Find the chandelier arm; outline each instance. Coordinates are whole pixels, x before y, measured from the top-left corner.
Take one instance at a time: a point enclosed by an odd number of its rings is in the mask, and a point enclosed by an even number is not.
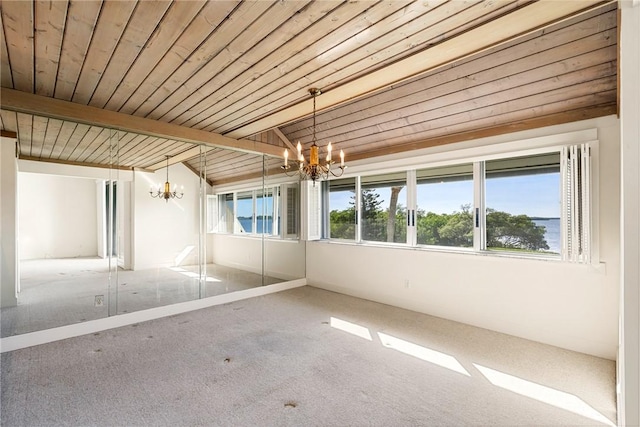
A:
[[[342,176],[346,167],[340,166],[339,168],[340,172],[338,173],[334,172],[334,170],[330,170],[330,172],[334,177],[338,177]]]

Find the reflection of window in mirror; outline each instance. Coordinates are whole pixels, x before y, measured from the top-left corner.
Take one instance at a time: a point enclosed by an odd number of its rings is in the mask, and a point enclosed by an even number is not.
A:
[[[233,233],[234,229],[234,218],[235,220],[234,208],[233,193],[227,193],[218,195],[218,219],[219,217],[218,226],[218,232],[225,233]]]
[[[299,237],[299,231],[300,211],[299,207],[300,203],[299,194],[299,183],[293,184],[283,184],[281,187],[281,191],[282,209],[283,215],[281,219],[282,223],[282,237],[294,239]]]
[[[218,214],[218,195],[207,195],[207,205],[206,209],[207,221],[207,233],[214,233],[218,232],[219,215]]]
[[[253,191],[246,191],[237,193],[236,200],[236,227],[235,232],[242,234],[247,233],[249,234],[254,233],[255,227],[255,208],[254,204]]]

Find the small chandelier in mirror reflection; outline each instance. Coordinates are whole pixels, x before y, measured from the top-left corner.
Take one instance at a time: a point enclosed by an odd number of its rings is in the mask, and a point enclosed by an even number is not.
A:
[[[328,179],[330,175],[337,177],[341,176],[346,168],[344,164],[344,152],[340,150],[340,166],[336,168],[332,169],[332,165],[335,163],[332,158],[332,146],[330,141],[327,147],[327,154],[324,163],[319,162],[319,148],[317,144],[316,133],[316,97],[321,94],[321,90],[316,88],[310,88],[309,91],[313,98],[313,131],[312,144],[310,148],[310,155],[308,163],[305,159],[302,153],[302,147],[299,141],[297,145],[297,158],[290,162],[294,165],[289,164],[289,152],[285,149],[284,156],[284,165],[281,167],[287,176],[292,176],[299,175],[301,179],[305,180],[309,179],[314,182]]]
[[[173,198],[180,199],[184,196],[182,185],[181,190],[178,194],[176,185],[175,184],[172,191],[171,186],[169,180],[169,157],[167,154],[166,158],[167,162],[166,181],[164,185],[164,191],[159,183],[157,187],[151,186],[150,191],[150,195],[155,198],[164,199],[167,203],[168,200]]]

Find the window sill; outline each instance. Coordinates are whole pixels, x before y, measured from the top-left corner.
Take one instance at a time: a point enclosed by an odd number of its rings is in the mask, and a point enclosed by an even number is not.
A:
[[[560,255],[534,254],[520,254],[515,252],[484,250],[486,251],[476,251],[471,248],[458,248],[438,246],[409,246],[399,243],[369,242],[360,242],[341,240],[322,239],[314,242],[341,245],[368,247],[377,248],[406,250],[428,252],[458,254],[476,256],[504,258],[532,260],[556,262],[563,262]]]
[[[267,240],[279,241],[292,242],[299,242],[300,238],[293,238],[270,235],[264,235],[249,233],[229,233],[215,232],[211,232],[207,234],[215,235],[233,237],[247,239],[262,240],[263,238]]]

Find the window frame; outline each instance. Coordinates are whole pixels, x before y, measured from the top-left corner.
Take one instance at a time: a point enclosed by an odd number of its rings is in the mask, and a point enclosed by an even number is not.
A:
[[[211,200],[217,200],[217,217],[216,225],[208,226],[208,233],[252,237],[263,237],[272,239],[295,240],[300,239],[300,218],[299,195],[300,191],[298,183],[279,183],[261,186],[247,186],[240,188],[220,191],[208,196]],[[238,195],[251,193],[252,215],[252,232],[241,232],[237,218],[238,206]],[[259,216],[264,216],[265,212],[258,212],[258,199],[266,194],[273,199],[273,209],[271,221],[271,233],[259,232],[257,221]],[[284,204],[289,202],[287,196],[282,193],[292,187],[297,187],[297,197],[292,200],[294,212],[297,217],[295,222],[296,234],[286,234],[288,217],[287,208]],[[226,218],[220,204],[227,202],[228,194],[233,196],[233,208],[229,218],[234,220],[233,231],[229,231]]]
[[[478,222],[478,227],[474,226],[473,247],[469,248],[416,244],[417,232],[415,223],[407,228],[407,243],[397,243],[365,241],[361,238],[362,222],[360,216],[361,208],[357,205],[356,240],[335,239],[329,236],[330,222],[329,213],[323,206],[323,213],[325,220],[323,239],[332,242],[374,246],[390,246],[431,251],[439,251],[505,257],[552,260],[587,263],[599,262],[598,237],[598,142],[596,129],[588,129],[568,133],[521,140],[514,140],[485,146],[464,148],[453,152],[442,152],[429,155],[418,156],[406,166],[400,165],[404,160],[392,160],[379,162],[377,167],[371,165],[359,168],[363,171],[353,170],[342,178],[356,178],[356,203],[362,199],[360,177],[405,171],[407,175],[407,209],[414,217],[416,208],[416,170],[471,163],[473,167],[473,183],[474,187],[473,206],[473,220]],[[587,223],[589,238],[586,244],[590,250],[590,255],[578,260],[567,257],[563,247],[560,247],[560,255],[544,253],[488,250],[486,239],[485,162],[492,160],[531,156],[548,153],[561,153],[566,147],[588,143],[591,151],[590,164],[590,191],[586,194],[590,223]],[[567,232],[567,225],[561,216],[561,242]],[[322,201],[327,200],[327,195],[322,195]],[[522,149],[523,145],[531,148]],[[561,198],[565,197],[561,190]]]

